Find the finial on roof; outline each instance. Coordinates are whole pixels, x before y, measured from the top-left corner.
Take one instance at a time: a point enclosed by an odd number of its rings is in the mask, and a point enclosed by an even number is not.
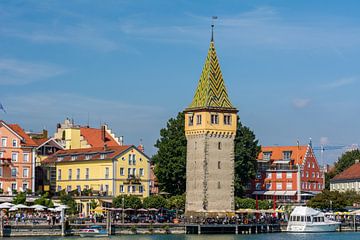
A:
[[[212,16],[211,32],[211,40],[213,43],[214,39],[214,20],[215,20],[219,17],[215,16]]]

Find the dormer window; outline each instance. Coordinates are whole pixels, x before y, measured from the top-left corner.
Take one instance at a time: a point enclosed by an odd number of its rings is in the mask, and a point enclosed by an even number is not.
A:
[[[91,159],[91,155],[90,154],[86,154],[88,155],[85,155],[85,160],[90,160]]]
[[[63,157],[57,157],[57,161],[62,161],[63,159]]]
[[[263,160],[268,161],[272,158],[271,157],[272,152],[263,152]]]
[[[77,160],[77,155],[72,155],[71,158],[72,162],[73,161]]]
[[[102,153],[104,154],[100,154],[100,159],[105,159],[106,158],[106,154]]]
[[[284,151],[283,154],[283,160],[290,160],[291,158],[291,156],[292,152],[290,151]]]
[[[218,114],[211,114],[211,124],[218,124],[219,123],[219,119]]]

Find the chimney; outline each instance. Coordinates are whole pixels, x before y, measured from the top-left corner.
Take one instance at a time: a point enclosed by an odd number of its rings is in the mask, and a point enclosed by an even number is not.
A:
[[[105,144],[106,138],[106,129],[105,125],[102,125],[101,128],[101,138],[104,144]]]
[[[48,138],[48,131],[45,129],[43,129],[43,134],[42,132],[43,138]]]

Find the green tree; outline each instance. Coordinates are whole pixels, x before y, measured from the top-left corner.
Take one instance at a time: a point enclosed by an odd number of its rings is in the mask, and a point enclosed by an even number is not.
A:
[[[235,200],[235,205],[236,209],[255,209],[256,207],[256,201],[254,199],[250,198],[244,198],[236,197]]]
[[[143,199],[143,207],[146,208],[157,208],[157,209],[166,207],[167,205],[167,200],[163,197],[159,195],[153,195],[155,196],[150,196]]]
[[[184,211],[185,209],[186,196],[184,193],[183,195],[179,195],[173,196],[168,199],[168,203],[167,208],[171,209],[180,210]]]
[[[119,195],[113,199],[113,204],[115,208],[122,208],[123,206],[122,202],[122,198],[124,198],[124,208],[129,208],[138,209],[142,207],[142,203],[140,198],[136,196],[132,195]]]
[[[37,204],[51,208],[55,206],[54,205],[51,199],[49,199],[49,193],[47,192],[45,193],[39,198],[34,201],[34,204]]]
[[[257,169],[257,161],[256,159],[261,150],[261,148],[256,139],[255,134],[247,127],[242,125],[238,116],[237,133],[236,131],[235,144],[235,196],[243,196],[244,192],[244,188],[250,181],[250,180],[255,178]]]
[[[65,210],[70,214],[76,214],[78,212],[77,207],[76,201],[73,198],[70,194],[67,194],[65,193],[60,195],[60,199],[61,203],[69,207],[69,208]]]
[[[99,206],[98,202],[94,199],[93,198],[90,202],[90,207],[92,210]]]
[[[323,192],[318,194],[307,202],[307,206],[314,208],[325,209],[339,210],[343,210],[347,205],[352,204],[351,202],[354,198],[354,194],[350,193],[341,193],[337,191],[335,191],[323,190]]]
[[[26,193],[24,192],[20,192],[14,197],[13,202],[13,204],[25,204],[26,200]]]
[[[360,150],[356,149],[356,150],[346,152],[340,156],[338,160],[335,164],[335,174],[337,174],[343,171],[348,168],[352,165],[354,164],[356,159],[360,159]]]
[[[170,193],[172,195],[179,195],[185,193],[186,183],[186,147],[187,143],[184,130],[184,126],[185,122],[184,117],[184,113],[180,112],[175,119],[171,118],[168,122],[166,128],[160,130],[160,139],[156,141],[155,147],[158,148],[158,152],[152,159],[155,165],[155,174],[158,178],[160,190]]]

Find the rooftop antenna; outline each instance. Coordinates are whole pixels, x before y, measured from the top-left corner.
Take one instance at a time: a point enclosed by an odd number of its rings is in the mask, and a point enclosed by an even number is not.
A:
[[[216,16],[212,16],[211,32],[211,39],[212,43],[214,40],[214,23],[217,18],[218,20],[218,17]]]

